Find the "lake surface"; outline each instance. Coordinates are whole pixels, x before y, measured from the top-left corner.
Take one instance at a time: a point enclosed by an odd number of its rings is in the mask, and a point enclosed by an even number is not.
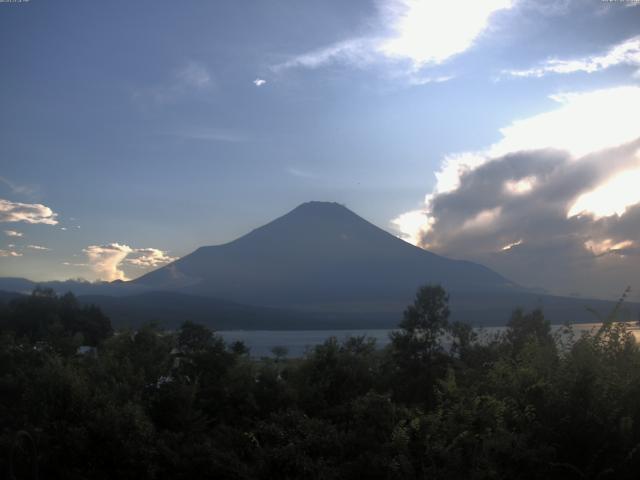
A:
[[[306,330],[284,331],[248,330],[218,331],[227,343],[239,340],[243,341],[249,349],[252,357],[266,357],[273,356],[271,350],[277,346],[287,347],[288,351],[288,357],[301,357],[309,349],[324,342],[329,338],[333,336],[341,341],[351,336],[366,336],[376,339],[376,344],[380,349],[389,343],[389,335],[392,329],[372,329],[368,330]],[[507,327],[484,327],[475,329],[479,335],[480,341],[486,340],[503,331]],[[600,323],[573,324],[573,330],[577,338],[583,333],[599,327]],[[640,343],[640,330],[635,323],[628,323],[629,328]],[[555,330],[562,326],[551,326]]]

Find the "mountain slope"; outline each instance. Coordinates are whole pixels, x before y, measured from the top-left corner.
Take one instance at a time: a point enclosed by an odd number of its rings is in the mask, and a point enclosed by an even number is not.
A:
[[[175,262],[134,280],[134,284],[153,289],[171,290],[210,296],[243,303],[284,307],[298,306],[303,307],[349,303],[353,305],[384,302],[407,303],[420,285],[427,283],[440,283],[449,291],[512,291],[516,287],[505,278],[485,267],[471,262],[447,259],[409,244],[373,225],[339,204],[322,202],[310,202],[301,205],[287,214],[225,245],[203,247]]]

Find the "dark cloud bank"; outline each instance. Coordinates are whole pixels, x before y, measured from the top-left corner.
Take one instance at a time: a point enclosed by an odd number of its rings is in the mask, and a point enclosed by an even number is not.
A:
[[[600,218],[586,213],[568,217],[567,213],[580,195],[594,189],[619,172],[639,167],[640,138],[628,144],[591,154],[576,160],[567,153],[549,149],[518,152],[488,162],[461,175],[459,187],[454,191],[437,195],[430,201],[429,214],[435,223],[422,237],[421,246],[446,255],[471,259],[484,263],[517,282],[527,286],[541,286],[553,292],[568,294],[575,292],[607,298],[620,294],[627,284],[636,289],[633,297],[638,298],[640,285],[640,203],[628,207],[624,213]],[[510,182],[518,182],[531,180],[530,190],[516,193],[505,187]]]

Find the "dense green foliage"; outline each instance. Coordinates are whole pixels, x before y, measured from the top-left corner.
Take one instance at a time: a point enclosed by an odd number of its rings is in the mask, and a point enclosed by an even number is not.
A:
[[[163,332],[150,325],[135,331],[111,332],[108,322],[97,309],[78,306],[71,294],[58,298],[50,292],[37,291],[30,297],[14,301],[0,310],[0,467],[3,476],[12,470],[16,478],[33,478],[35,465],[42,479],[170,478],[263,479],[588,478],[636,478],[640,468],[640,352],[626,326],[607,319],[599,330],[575,339],[569,331],[553,334],[541,311],[515,311],[504,334],[481,341],[468,325],[449,323],[448,297],[440,287],[422,287],[386,349],[377,349],[371,339],[355,337],[340,343],[333,337],[300,359],[287,359],[286,349],[277,349],[272,359],[252,360],[241,343],[229,345],[205,327],[187,322],[175,333]],[[76,354],[78,345],[97,345],[97,355]]]

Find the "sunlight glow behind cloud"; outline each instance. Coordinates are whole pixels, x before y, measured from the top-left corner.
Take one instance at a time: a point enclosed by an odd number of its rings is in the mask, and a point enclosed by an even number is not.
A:
[[[579,197],[569,210],[567,217],[571,217],[585,213],[593,215],[595,219],[616,215],[621,216],[629,206],[640,202],[640,168],[633,170],[629,170],[621,172],[592,191],[584,194]]]
[[[575,157],[629,142],[640,136],[640,87],[628,86],[594,91],[583,93],[571,93],[554,95],[550,98],[559,103],[560,108],[525,119],[516,121],[509,126],[499,130],[504,138],[490,149],[491,156],[503,155],[510,152],[544,148],[551,148],[568,151]]]
[[[516,195],[521,195],[530,192],[534,187],[537,181],[537,178],[533,176],[531,176],[518,180],[510,180],[505,183],[505,189],[510,193]]]
[[[428,63],[439,63],[470,48],[474,41],[487,27],[489,18],[495,11],[512,8],[511,0],[491,0],[481,1],[475,0],[463,1],[401,0],[391,4],[388,9],[394,17],[393,24],[396,35],[382,43],[378,49],[387,56],[411,59],[416,69]]]
[[[632,247],[635,243],[631,240],[627,240],[620,242],[615,243],[613,239],[608,238],[601,241],[596,241],[590,240],[585,243],[585,248],[591,251],[595,256],[601,256],[610,253],[620,253],[626,249]]]
[[[438,196],[456,191],[460,184],[462,176],[497,158],[516,152],[552,149],[567,151],[574,162],[589,154],[628,143],[640,137],[640,86],[626,86],[586,92],[558,94],[550,98],[560,105],[556,109],[527,118],[515,121],[510,125],[501,129],[502,139],[484,150],[458,153],[445,156],[439,171],[435,173],[436,185],[432,192],[425,197],[425,210],[404,213],[391,222],[402,236],[412,243],[429,231],[434,221],[430,215],[430,203]],[[621,215],[627,207],[640,201],[640,169],[627,167],[625,172],[611,172],[615,177],[606,180],[592,192],[580,196],[574,204],[567,206],[568,216],[574,216],[580,213],[593,214],[595,218],[616,214]],[[505,183],[505,188],[514,193],[528,193],[540,182],[515,178]],[[418,220],[421,216],[426,220],[422,224]]]
[[[429,219],[424,211],[420,210],[415,210],[413,211],[405,212],[391,222],[393,228],[399,232],[399,237],[416,246],[420,241],[423,234],[429,229]]]
[[[386,0],[380,2],[380,20],[385,30],[373,35],[349,38],[293,57],[286,61],[272,67],[273,71],[278,72],[291,68],[303,68],[314,69],[334,63],[342,63],[360,67],[382,60],[410,60],[412,67],[412,73],[429,64],[440,64],[453,56],[469,49],[480,35],[487,29],[491,15],[499,10],[510,9],[513,4],[513,0],[461,0],[454,2],[431,0]],[[417,78],[410,75],[410,83],[416,85],[431,83],[440,83],[451,79],[452,75],[443,75],[433,78],[429,77]]]
[[[437,181],[434,193],[439,194],[454,191],[458,186],[461,175],[480,166],[491,159],[514,152],[549,148],[567,151],[575,158],[594,152],[626,143],[640,137],[640,87],[627,86],[582,93],[570,93],[554,95],[550,98],[559,104],[559,108],[527,118],[515,121],[510,125],[501,129],[502,139],[485,150],[452,154],[445,157],[439,171],[435,173]]]

